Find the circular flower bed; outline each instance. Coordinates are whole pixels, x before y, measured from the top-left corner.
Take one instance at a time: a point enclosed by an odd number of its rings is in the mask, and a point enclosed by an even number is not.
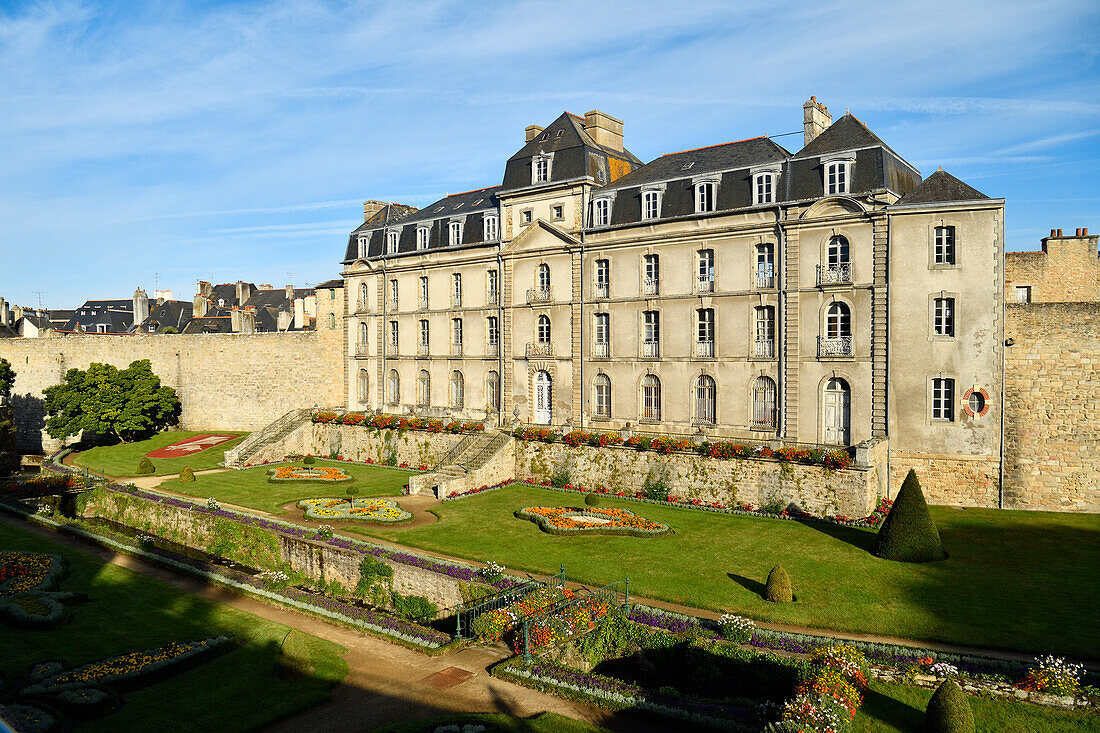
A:
[[[357,499],[353,501],[333,498],[315,498],[298,501],[298,507],[305,509],[305,518],[327,519],[359,520],[390,523],[411,520],[413,514],[400,508],[393,499]]]
[[[316,468],[292,466],[283,466],[269,469],[269,482],[303,482],[338,483],[350,481],[354,478],[338,467],[326,467]]]
[[[544,531],[551,534],[572,535],[581,533],[604,534],[620,534],[649,537],[671,533],[670,526],[640,517],[625,509],[588,507],[528,507],[514,513],[517,518],[533,521]]]

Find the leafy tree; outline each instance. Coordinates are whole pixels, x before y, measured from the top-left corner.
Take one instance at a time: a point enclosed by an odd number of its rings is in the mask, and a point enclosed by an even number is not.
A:
[[[975,723],[973,714],[965,694],[954,679],[948,678],[941,683],[929,701],[925,714],[923,727],[924,733],[975,733]]]
[[[915,471],[911,469],[907,475],[890,511],[878,533],[877,544],[874,554],[885,559],[903,562],[925,562],[941,560],[945,557],[939,533],[930,513]]]
[[[0,477],[14,473],[19,469],[20,459],[16,443],[16,432],[11,408],[3,405],[0,409]]]
[[[181,406],[175,390],[161,385],[160,380],[152,371],[149,360],[137,360],[121,371],[109,364],[91,363],[87,370],[69,369],[63,383],[44,390],[47,418],[46,429],[51,438],[62,439],[86,431],[127,441],[143,438],[178,423]]]
[[[0,356],[0,398],[9,398],[13,387],[16,376],[16,372],[12,368],[10,362]]]

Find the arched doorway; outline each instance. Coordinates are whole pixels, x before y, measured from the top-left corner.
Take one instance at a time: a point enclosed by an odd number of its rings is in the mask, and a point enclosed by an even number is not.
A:
[[[830,378],[826,384],[823,397],[824,437],[824,442],[830,444],[848,445],[850,441],[850,404],[851,398],[849,384],[842,378]]]
[[[550,424],[552,417],[552,381],[548,372],[543,370],[537,373],[535,379],[535,401],[534,422],[538,424]]]

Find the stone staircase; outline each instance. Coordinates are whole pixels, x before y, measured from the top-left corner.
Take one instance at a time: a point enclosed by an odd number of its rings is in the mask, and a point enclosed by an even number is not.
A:
[[[441,499],[451,494],[460,492],[483,485],[489,485],[511,478],[514,472],[514,460],[493,461],[511,444],[512,436],[502,431],[491,434],[476,434],[466,436],[447,453],[432,472],[411,477],[409,484],[410,494],[429,494]],[[511,456],[500,456],[506,460]]]
[[[305,423],[311,420],[314,408],[302,408],[287,413],[261,430],[252,433],[235,448],[225,451],[225,468],[242,468],[265,447],[281,440]]]

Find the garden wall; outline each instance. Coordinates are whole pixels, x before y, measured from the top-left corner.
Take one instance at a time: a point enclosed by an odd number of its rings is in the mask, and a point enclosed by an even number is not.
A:
[[[466,436],[445,433],[405,430],[377,430],[354,426],[306,422],[285,437],[261,449],[249,461],[254,464],[270,461],[280,461],[290,455],[308,455],[329,456],[335,454],[362,463],[369,458],[379,464],[391,459],[397,464],[405,462],[414,467],[421,465],[433,467]]]
[[[147,335],[77,335],[42,338],[0,339],[0,356],[9,360],[17,374],[12,396],[19,445],[22,451],[33,452],[59,447],[44,433],[45,419],[42,389],[61,383],[68,368],[87,368],[91,362],[109,363],[122,368],[139,359],[150,359],[153,372],[178,393],[182,404],[181,428],[190,429],[258,430],[294,408],[339,405],[344,403],[341,330],[327,330],[318,332],[243,334]]]
[[[880,495],[879,480],[886,468],[876,463],[866,467],[831,470],[820,467],[753,458],[723,460],[688,454],[662,454],[619,447],[575,447],[518,440],[515,444],[516,479],[539,483],[549,479],[556,470],[567,466],[571,483],[594,489],[602,486],[612,492],[622,491],[632,493],[644,490],[647,476],[665,473],[671,495],[684,499],[697,499],[705,503],[716,502],[728,506],[744,503],[760,506],[770,501],[793,502],[809,513],[861,517],[869,515],[877,505]]]
[[[190,548],[219,555],[260,569],[282,562],[315,580],[336,581],[351,590],[358,582],[361,553],[336,548],[324,543],[289,536],[255,527],[245,527],[229,520],[124,494],[104,490],[96,493],[95,499],[84,507],[83,516],[98,517],[159,536]],[[383,560],[394,569],[393,588],[402,595],[421,595],[443,609],[453,607],[462,601],[457,581],[453,578],[402,563]]]

